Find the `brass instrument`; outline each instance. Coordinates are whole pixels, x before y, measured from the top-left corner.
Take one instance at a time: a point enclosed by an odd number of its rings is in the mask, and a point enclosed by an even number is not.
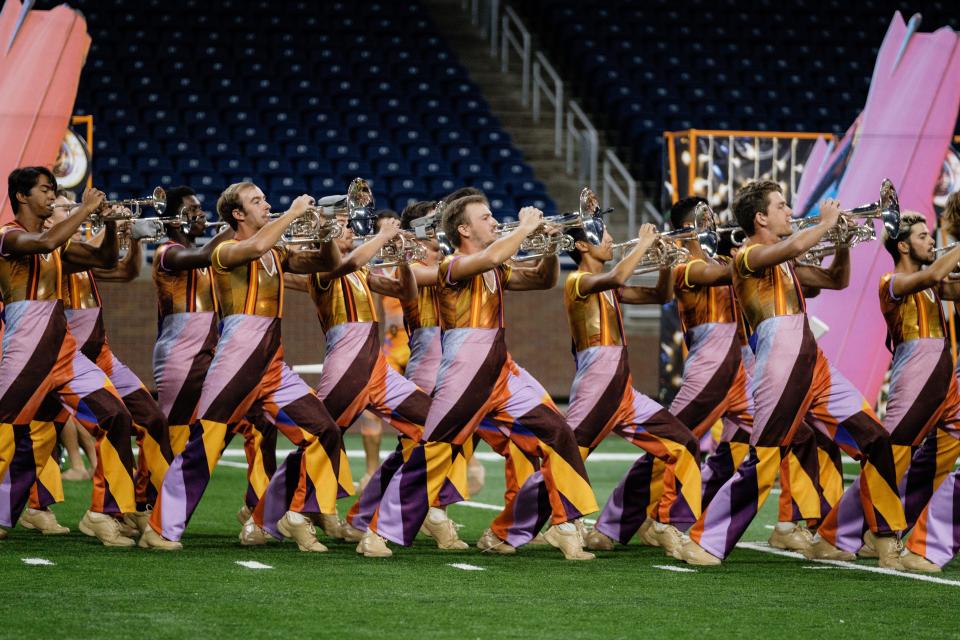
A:
[[[421,261],[426,258],[426,250],[417,240],[416,236],[412,232],[403,230],[390,242],[383,246],[369,266],[373,268],[389,268]]]
[[[942,255],[948,252],[958,246],[959,242],[955,242],[941,247],[934,249],[935,260],[943,256]],[[952,276],[960,276],[960,263],[954,267],[950,274]]]
[[[312,206],[306,208],[305,212],[294,220],[281,235],[281,242],[285,245],[310,245],[328,242],[340,238],[343,234],[343,228],[336,222],[335,214],[327,213],[323,207]],[[281,217],[286,212],[270,212],[269,217],[275,219]],[[222,224],[208,222],[207,226]]]
[[[441,201],[437,202],[433,211],[429,214],[420,218],[415,219],[410,222],[412,232],[417,239],[433,239],[438,243],[441,253],[445,256],[450,255],[454,252],[454,248],[447,238],[444,230],[440,228],[443,209],[446,203]]]
[[[105,200],[95,213],[90,214],[87,221],[81,225],[80,230],[92,237],[100,233],[108,221],[122,221],[141,220],[155,223],[160,230],[160,238],[163,234],[163,226],[165,222],[173,222],[184,219],[180,213],[173,217],[166,217],[166,194],[164,188],[157,186],[150,197],[109,201]],[[126,250],[129,246],[129,239],[128,230],[124,229],[120,236],[120,250]],[[141,217],[142,209],[147,207],[155,209],[156,216],[148,217]],[[82,203],[74,203],[67,205],[57,205],[68,210],[72,210],[82,205]]]
[[[717,239],[715,228],[715,215],[707,203],[699,203],[694,212],[694,226],[660,233],[634,269],[633,275],[640,275],[674,267],[690,260],[690,252],[678,243],[680,241],[697,240],[707,255],[714,255],[716,251]],[[642,241],[638,238],[612,245],[614,250],[626,251]]]
[[[544,217],[541,224],[529,235],[524,240],[517,255],[511,259],[515,262],[531,261],[573,250],[575,246],[575,240],[567,234],[551,235],[546,232],[546,224],[557,225],[564,229],[575,228],[583,228],[586,221],[601,213],[597,196],[589,187],[584,187],[581,191],[579,199],[579,208],[577,212],[566,213]],[[520,222],[500,223],[496,231],[499,236],[507,235],[519,227]]]
[[[900,220],[900,208],[897,193],[890,179],[884,179],[881,184],[879,200],[874,202],[841,212],[837,225],[828,231],[819,243],[797,260],[803,264],[818,265],[825,256],[834,254],[837,249],[853,247],[863,242],[875,240],[877,236],[872,220],[880,219],[889,237],[897,238],[899,234]],[[819,215],[795,221],[796,229],[801,230],[817,225],[821,219]],[[857,223],[858,218],[864,222]]]

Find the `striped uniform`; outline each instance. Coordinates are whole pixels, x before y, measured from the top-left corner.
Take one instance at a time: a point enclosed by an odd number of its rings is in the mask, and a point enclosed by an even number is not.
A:
[[[331,281],[322,281],[317,274],[310,279],[308,289],[316,308],[321,327],[326,337],[326,351],[323,371],[316,393],[341,429],[345,431],[366,409],[373,412],[400,432],[398,451],[414,446],[420,440],[431,397],[389,365],[380,345],[377,316],[368,282],[368,270],[364,268]],[[382,492],[399,463],[392,464],[389,458],[371,478],[362,494],[348,514],[348,521],[358,529],[365,529],[380,500]],[[268,497],[277,491],[278,499],[269,503],[276,505],[276,512],[265,516],[267,530],[274,533],[269,524],[283,515],[282,504],[291,497],[282,495],[288,483],[278,471],[270,483]]]
[[[870,528],[876,532],[901,531],[905,526],[903,510],[897,489],[892,451],[887,435],[869,407],[851,384],[830,365],[818,347],[808,326],[802,292],[790,262],[754,271],[749,264],[749,254],[758,245],[752,245],[737,254],[734,262],[733,279],[737,299],[754,333],[750,339],[756,355],[755,373],[751,385],[754,408],[754,426],[750,441],[755,448],[729,481],[721,487],[690,532],[691,538],[711,554],[723,558],[729,554],[769,495],[781,458],[781,447],[789,445],[805,417],[849,454],[862,462],[862,490],[854,489],[853,493],[862,501]]]
[[[283,300],[283,265],[286,258],[286,250],[274,248],[256,260],[232,269],[223,267],[219,260],[220,251],[235,240],[228,240],[217,246],[212,256],[216,297],[223,319],[215,355],[205,376],[194,422],[185,448],[171,464],[150,521],[150,526],[169,540],[179,540],[208,483],[214,467],[244,416],[256,405],[256,411],[266,411],[278,429],[297,446],[277,472],[293,468],[296,487],[290,510],[298,512],[335,514],[337,495],[353,493],[348,465],[341,463],[342,440],[340,431],[312,390],[284,363],[280,329]],[[262,510],[267,499],[266,494],[256,508]]]
[[[102,300],[93,272],[84,271],[63,275],[62,296],[70,330],[80,345],[80,350],[101,369],[106,372],[132,417],[134,430],[139,449],[138,470],[136,478],[136,497],[139,510],[153,504],[173,455],[166,417],[148,390],[135,373],[115,356],[108,342],[103,321]]]
[[[568,275],[564,289],[564,304],[572,337],[577,370],[571,391],[567,420],[573,430],[584,460],[610,432],[615,432],[663,463],[662,490],[653,515],[659,521],[686,530],[700,514],[701,482],[697,440],[688,428],[659,404],[632,388],[618,289],[581,296],[579,284],[586,272],[578,271]],[[641,460],[632,466],[610,496],[595,525],[596,529],[622,543],[628,542],[646,519],[650,488],[649,465]],[[525,542],[541,528],[551,513],[542,472],[536,472],[525,482],[516,501],[513,523],[504,537],[510,544]],[[527,513],[538,506],[540,513]]]
[[[887,409],[883,424],[890,435],[898,482],[905,477],[914,450],[930,432],[937,431],[931,440],[955,443],[960,436],[960,393],[954,376],[951,349],[945,333],[946,325],[936,288],[931,288],[899,298],[893,294],[893,283],[898,274],[888,273],[881,278],[879,288],[880,303],[894,351]],[[960,544],[960,512],[954,514],[953,504],[955,475],[933,492],[935,478],[929,465],[921,464],[901,486],[906,510],[916,515],[907,524],[915,525],[907,548],[942,566],[956,554]],[[821,528],[821,534],[839,548],[853,552],[859,551],[866,525],[860,503],[846,495]],[[947,446],[948,460],[941,459],[933,468],[952,468],[958,452],[956,446]]]
[[[159,406],[168,420],[173,455],[180,454],[186,446],[191,424],[195,419],[205,374],[212,362],[219,335],[218,314],[212,271],[209,267],[175,271],[168,268],[165,262],[167,251],[180,244],[168,241],[157,247],[154,257],[152,275],[157,290],[159,335],[153,352],[153,368]],[[253,412],[237,428],[244,438],[244,446],[248,464],[248,484],[245,494],[245,504],[252,509],[258,502],[276,468],[276,429],[262,414]]]
[[[446,256],[438,270],[438,290],[443,355],[432,402],[425,427],[424,442],[407,453],[403,466],[394,474],[369,529],[398,544],[410,545],[425,518],[429,507],[449,484],[449,467],[462,458],[463,448],[477,429],[495,430],[508,437],[523,454],[540,459],[555,523],[562,523],[598,509],[574,436],[542,386],[512,360],[505,345],[503,316],[503,291],[512,271],[505,265],[462,281],[450,281],[450,268],[462,255]]]
[[[64,407],[96,437],[97,463],[94,472],[91,512],[118,514],[135,511],[131,417],[106,374],[79,350],[78,342],[70,332],[61,299],[62,287],[61,249],[42,255],[16,256],[3,252],[3,242],[8,234],[26,230],[16,221],[0,226],[0,293],[4,307],[4,329],[0,362],[0,526],[10,527],[16,522],[41,471],[48,461],[56,441],[55,431],[49,427],[38,433],[37,414],[49,394],[55,394]]]

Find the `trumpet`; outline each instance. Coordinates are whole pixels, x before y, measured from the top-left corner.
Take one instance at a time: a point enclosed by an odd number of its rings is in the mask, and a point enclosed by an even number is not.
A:
[[[853,247],[863,242],[875,240],[877,236],[872,222],[876,219],[881,220],[889,237],[897,238],[899,234],[900,220],[900,207],[897,193],[890,179],[884,179],[880,185],[880,200],[841,212],[837,225],[829,230],[819,243],[798,259],[805,264],[819,264],[825,256],[835,253],[837,249]],[[796,230],[802,230],[819,224],[821,216],[813,216],[795,221]],[[857,223],[858,218],[863,222]]]
[[[516,262],[536,260],[546,256],[553,256],[559,253],[573,250],[575,242],[571,236],[564,234],[553,236],[547,233],[545,229],[547,224],[557,225],[564,229],[577,228],[583,228],[587,220],[612,210],[601,212],[596,194],[588,187],[584,187],[580,193],[578,211],[550,216],[545,216],[540,224],[522,243],[518,255],[511,259]],[[519,227],[520,222],[511,222],[498,225],[496,232],[499,237],[511,233]]]
[[[281,236],[282,243],[286,245],[308,245],[328,242],[340,238],[343,233],[343,228],[335,221],[335,214],[326,213],[323,207],[308,207],[305,212],[291,223]],[[281,217],[286,212],[270,212],[269,217],[273,219]],[[223,222],[207,222],[207,226],[219,225]]]
[[[942,247],[935,248],[934,251],[935,259],[939,258],[944,254],[948,252],[958,246],[959,242],[955,242],[949,244]],[[954,267],[950,274],[952,276],[960,276],[960,263]]]
[[[400,231],[392,241],[383,246],[369,266],[373,268],[389,268],[426,260],[426,250],[417,240],[416,236],[411,231]]]
[[[440,250],[444,256],[450,255],[455,251],[445,233],[440,227],[440,223],[442,219],[442,214],[445,203],[441,201],[436,204],[433,211],[429,214],[420,218],[415,219],[410,222],[411,229],[413,234],[416,239],[430,239],[434,240],[438,243]]]
[[[167,222],[183,221],[184,217],[179,213],[172,217],[166,217],[166,195],[163,187],[157,186],[150,197],[120,200],[104,201],[98,210],[90,215],[87,222],[81,225],[81,230],[92,236],[99,234],[103,229],[106,222],[117,221],[142,220],[155,223],[159,230],[159,237],[163,237],[163,225]],[[120,250],[126,250],[129,245],[129,235],[123,232],[120,236]],[[153,208],[157,216],[147,217],[141,217],[142,208]],[[63,206],[70,210],[80,207],[82,202]],[[156,233],[149,237],[157,237]]]
[[[717,233],[715,229],[715,217],[711,208],[705,203],[699,203],[695,210],[693,227],[659,233],[655,241],[647,251],[633,271],[633,275],[640,275],[674,267],[690,260],[690,251],[677,243],[680,241],[697,240],[707,255],[715,255],[717,243]],[[612,245],[614,250],[626,251],[642,241],[638,238]]]

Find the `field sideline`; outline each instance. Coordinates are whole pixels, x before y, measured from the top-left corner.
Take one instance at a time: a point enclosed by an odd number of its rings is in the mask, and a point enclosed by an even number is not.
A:
[[[104,548],[75,529],[89,498],[90,483],[67,483],[67,502],[53,507],[62,523],[74,529],[70,535],[51,539],[17,527],[0,546],[0,607],[7,622],[0,630],[0,638],[99,637],[273,637],[306,636],[364,638],[690,637],[713,633],[723,637],[769,637],[771,628],[793,635],[824,634],[847,637],[882,637],[905,632],[920,637],[957,637],[957,611],[960,604],[960,565],[952,564],[934,581],[872,572],[876,562],[816,563],[772,553],[763,545],[775,519],[776,496],[772,496],[743,540],[748,548],[740,548],[721,567],[691,569],[654,549],[633,544],[600,554],[595,562],[569,563],[553,548],[527,547],[511,558],[477,552],[440,552],[422,537],[411,549],[396,548],[393,559],[373,560],[358,557],[352,545],[320,539],[330,546],[329,554],[302,554],[290,543],[252,549],[239,547],[235,517],[245,483],[239,457],[228,455],[217,471],[183,541],[186,549],[172,554]],[[461,538],[474,543],[502,503],[502,464],[483,456],[488,478],[484,490],[468,503],[451,507],[450,514],[461,526]],[[587,465],[601,504],[630,464],[628,455],[611,455]],[[633,454],[635,450],[618,440],[607,440],[598,453]],[[351,460],[355,479],[361,475],[360,459]],[[348,438],[348,450],[360,449],[359,438]],[[270,568],[246,568],[237,562],[257,563]],[[343,513],[351,503],[349,498],[339,503]]]

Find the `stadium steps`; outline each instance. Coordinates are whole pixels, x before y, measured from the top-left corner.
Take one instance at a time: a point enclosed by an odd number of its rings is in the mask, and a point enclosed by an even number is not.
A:
[[[469,73],[471,79],[479,86],[493,113],[501,122],[505,131],[511,136],[515,145],[523,152],[525,159],[533,169],[536,178],[544,184],[549,195],[564,212],[575,209],[581,187],[574,176],[566,175],[563,159],[554,157],[554,132],[550,110],[538,125],[533,122],[530,109],[521,104],[520,95],[521,77],[518,70],[502,74],[497,60],[489,56],[489,42],[479,35],[463,11],[459,0],[425,0],[423,4],[440,32]]]

